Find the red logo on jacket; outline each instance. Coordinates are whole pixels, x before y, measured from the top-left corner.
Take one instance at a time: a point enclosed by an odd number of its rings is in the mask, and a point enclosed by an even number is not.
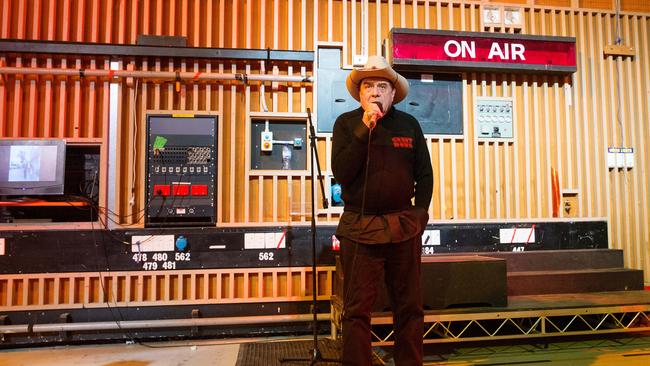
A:
[[[392,140],[393,146],[396,148],[408,148],[412,149],[413,147],[413,139],[409,137],[393,137]]]

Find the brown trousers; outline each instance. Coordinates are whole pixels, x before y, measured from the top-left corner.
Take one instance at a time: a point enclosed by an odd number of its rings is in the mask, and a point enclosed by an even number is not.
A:
[[[358,244],[346,238],[341,238],[341,257],[344,274],[344,310],[342,318],[343,346],[342,360],[344,365],[372,365],[370,317],[372,308],[378,294],[378,283],[383,274],[391,303],[395,331],[394,362],[398,366],[422,365],[423,310],[420,283],[421,251],[421,235],[400,243],[382,244]]]

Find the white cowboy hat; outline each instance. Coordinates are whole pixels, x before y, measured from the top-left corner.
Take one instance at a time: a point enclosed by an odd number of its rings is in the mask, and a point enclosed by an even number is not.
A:
[[[346,86],[351,96],[359,102],[359,98],[360,84],[363,79],[371,77],[377,77],[386,79],[392,83],[395,90],[395,95],[393,100],[393,104],[397,104],[407,96],[409,89],[408,81],[404,77],[393,70],[384,57],[380,56],[369,56],[366,64],[361,68],[352,69],[346,80]]]

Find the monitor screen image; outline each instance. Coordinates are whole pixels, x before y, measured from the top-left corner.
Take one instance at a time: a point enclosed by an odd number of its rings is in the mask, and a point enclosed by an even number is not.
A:
[[[0,140],[0,195],[58,195],[63,194],[65,169],[65,140],[25,140],[17,139],[15,140]]]

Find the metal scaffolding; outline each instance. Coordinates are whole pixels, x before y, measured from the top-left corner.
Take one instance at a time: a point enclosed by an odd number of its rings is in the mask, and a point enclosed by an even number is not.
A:
[[[650,330],[650,303],[644,304],[604,306],[590,306],[586,305],[556,309],[515,310],[503,308],[492,311],[477,307],[476,312],[468,312],[467,308],[457,312],[443,311],[425,311],[424,321],[425,329],[422,343],[440,343],[549,337],[575,335],[639,332]],[[392,345],[394,335],[392,313],[374,313],[371,320],[372,344],[376,346]],[[332,300],[331,315],[331,328],[333,337],[337,337],[341,329],[342,303],[335,295]]]

